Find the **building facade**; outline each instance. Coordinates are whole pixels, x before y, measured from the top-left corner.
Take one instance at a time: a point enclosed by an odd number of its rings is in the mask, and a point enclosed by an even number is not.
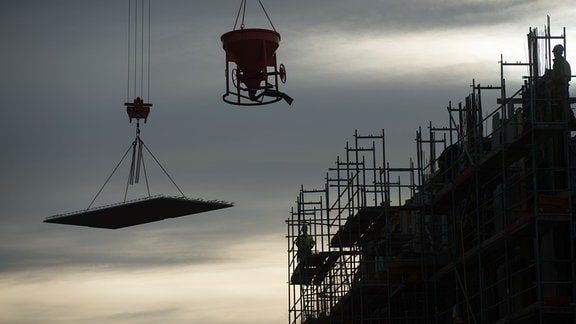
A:
[[[300,188],[296,203],[287,219],[289,323],[576,323],[576,218],[575,214],[576,184],[576,139],[571,136],[576,127],[571,106],[576,100],[568,95],[555,95],[552,60],[547,55],[555,44],[565,44],[565,34],[552,36],[547,26],[543,32],[531,28],[528,37],[529,60],[525,63],[500,61],[501,73],[499,86],[481,86],[473,82],[470,93],[457,105],[448,104],[448,126],[419,128],[416,137],[417,157],[403,167],[391,167],[387,159],[385,132],[375,135],[361,135],[356,131],[352,141],[347,143],[344,154],[326,174],[326,182],[316,189]],[[515,65],[525,65],[529,72],[522,87],[511,94],[506,89],[504,70]],[[316,244],[305,254],[296,243],[304,227]],[[496,102],[487,101],[494,96]]]

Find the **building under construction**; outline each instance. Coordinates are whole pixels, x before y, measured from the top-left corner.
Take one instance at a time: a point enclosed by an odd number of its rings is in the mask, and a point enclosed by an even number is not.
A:
[[[438,127],[431,124],[416,131],[417,156],[404,167],[391,166],[387,159],[385,133],[364,136],[357,131],[333,167],[328,169],[325,183],[314,189],[301,188],[287,223],[289,323],[576,323],[576,198],[576,139],[571,136],[576,127],[570,106],[576,99],[569,96],[567,84],[559,86],[553,79],[560,59],[553,60],[550,54],[557,44],[566,46],[565,31],[559,36],[551,36],[549,24],[541,30],[531,28],[527,36],[529,62],[500,62],[500,85],[482,86],[473,82],[470,92],[461,103],[447,107],[449,125]],[[505,70],[525,65],[528,75],[524,76],[520,88],[510,91],[505,87]]]

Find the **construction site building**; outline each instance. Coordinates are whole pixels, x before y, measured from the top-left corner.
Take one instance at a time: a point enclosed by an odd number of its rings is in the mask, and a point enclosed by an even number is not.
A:
[[[558,36],[550,35],[550,22],[541,31],[532,27],[528,34],[528,63],[500,61],[500,86],[482,86],[472,81],[471,91],[460,104],[447,106],[448,126],[437,127],[431,124],[416,131],[416,156],[404,167],[391,167],[386,154],[385,132],[375,135],[361,135],[357,130],[333,168],[328,169],[324,184],[315,189],[300,188],[296,202],[287,221],[288,305],[290,323],[576,323],[576,138],[571,135],[576,129],[571,104],[576,102],[576,98],[553,96],[544,77],[546,68],[552,69],[552,59],[549,54],[556,43],[566,45],[565,32]],[[524,66],[528,72],[517,91],[507,92],[504,71],[515,66]],[[304,233],[313,239],[307,252],[301,243]]]

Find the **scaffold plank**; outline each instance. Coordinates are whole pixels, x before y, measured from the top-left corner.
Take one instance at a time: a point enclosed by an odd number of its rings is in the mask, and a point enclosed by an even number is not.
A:
[[[349,218],[346,222],[331,239],[330,245],[334,247],[348,247],[352,246],[360,239],[360,235],[364,233],[368,228],[371,225],[385,212],[385,207],[375,206],[371,207],[364,207],[358,210],[358,212],[353,217]]]
[[[329,252],[321,252],[307,256],[302,259],[292,274],[290,284],[301,284],[305,285],[316,284],[320,284],[324,279],[328,272],[334,265],[339,256],[339,253]]]

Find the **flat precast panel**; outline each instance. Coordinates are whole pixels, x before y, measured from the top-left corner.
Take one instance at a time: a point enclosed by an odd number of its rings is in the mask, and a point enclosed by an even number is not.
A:
[[[43,222],[50,223],[83,226],[100,228],[115,229],[153,222],[162,220],[168,218],[173,218],[225,208],[234,206],[232,204],[219,201],[210,201],[191,199],[180,197],[168,197],[160,196],[103,207],[66,214],[58,215],[46,218]]]

